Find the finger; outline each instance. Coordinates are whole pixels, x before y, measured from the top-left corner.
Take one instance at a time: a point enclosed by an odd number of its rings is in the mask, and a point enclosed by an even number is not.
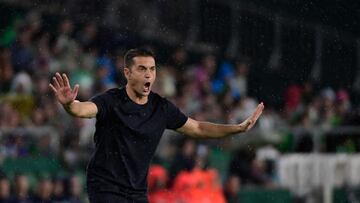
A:
[[[258,106],[251,116],[250,118],[254,120],[256,120],[256,119],[261,111],[260,107]]]
[[[257,121],[262,113],[261,111],[255,118],[255,120],[254,118],[255,122]],[[255,124],[255,123],[254,122],[254,124]]]
[[[262,113],[262,109],[260,109],[260,110],[256,112],[253,118],[254,121],[256,122]]]
[[[57,81],[56,77],[53,77],[54,88],[55,87],[57,89],[61,88],[60,87],[58,80]]]
[[[79,90],[79,86],[77,83],[74,87],[74,90],[73,88],[72,92],[74,96],[73,100],[74,99],[78,96],[77,95]]]
[[[259,118],[260,114],[261,115],[264,108],[264,107],[263,103],[260,103],[253,114],[253,118],[255,119]]]
[[[65,87],[70,87],[70,83],[68,78],[66,74],[64,72],[62,75]]]
[[[260,109],[257,113],[256,118],[260,118],[259,117],[262,113],[264,109],[264,104],[261,102],[259,109]]]
[[[55,87],[50,83],[49,86],[56,95],[57,91]]]
[[[257,109],[249,119],[251,120],[251,123],[248,127],[248,129],[252,128],[255,124],[262,113],[262,108],[258,108],[260,109]]]
[[[260,108],[255,112],[254,117],[254,119],[257,120],[262,113],[263,109],[261,108]]]
[[[60,86],[60,87],[64,87],[64,82],[60,74],[57,72],[55,75],[57,79]]]

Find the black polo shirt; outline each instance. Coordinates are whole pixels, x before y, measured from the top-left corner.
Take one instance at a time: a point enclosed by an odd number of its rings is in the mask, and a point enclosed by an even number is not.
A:
[[[94,137],[95,149],[87,168],[87,180],[88,192],[107,192],[116,193],[133,199],[146,197],[147,193],[147,179],[148,169],[156,148],[165,129],[177,129],[184,125],[187,120],[187,118],[176,106],[166,99],[153,92],[149,94],[148,102],[143,105],[137,104],[130,99],[127,94],[125,88],[114,88],[92,98],[91,101],[97,105],[98,111],[96,118],[96,131]]]

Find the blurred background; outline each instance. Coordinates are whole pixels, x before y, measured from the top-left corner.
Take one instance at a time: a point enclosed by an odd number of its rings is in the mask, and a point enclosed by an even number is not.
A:
[[[182,111],[192,118],[220,123],[239,123],[252,113],[259,101],[265,103],[265,111],[255,127],[248,133],[217,140],[193,140],[172,131],[166,131],[156,153],[149,174],[149,202],[216,203],[229,202],[254,203],[261,202],[304,203],[333,202],[352,203],[360,201],[360,107],[360,3],[355,0],[318,0],[306,1],[266,0],[183,0],[179,1],[151,0],[92,0],[0,0],[0,202],[67,202],[76,203],[87,202],[85,183],[86,165],[93,150],[94,119],[80,119],[69,116],[57,102],[47,86],[56,71],[68,73],[72,84],[80,84],[79,100],[84,101],[105,90],[126,84],[122,74],[123,56],[127,49],[142,46],[150,48],[157,54],[157,80],[154,91],[174,102]]]

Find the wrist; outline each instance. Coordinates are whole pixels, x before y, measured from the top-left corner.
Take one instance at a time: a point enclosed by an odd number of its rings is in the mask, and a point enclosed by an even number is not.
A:
[[[71,101],[65,104],[62,104],[65,109],[70,109],[73,104],[74,104],[75,100],[74,100],[72,101]]]
[[[70,115],[75,116],[77,115],[76,111],[78,111],[75,109],[79,109],[75,106],[74,107],[75,102],[79,102],[76,100],[74,100],[66,104],[63,104],[63,107]]]
[[[237,130],[238,128],[237,132],[239,133],[242,133],[246,131],[245,126],[243,124],[239,124],[238,126],[237,124]]]
[[[75,101],[72,101],[62,104],[64,106],[69,106]]]

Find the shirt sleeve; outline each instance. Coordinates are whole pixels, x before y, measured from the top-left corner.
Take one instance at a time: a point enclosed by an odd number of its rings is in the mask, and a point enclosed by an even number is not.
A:
[[[179,108],[174,105],[173,103],[166,99],[164,100],[167,102],[165,102],[166,120],[166,128],[174,130],[179,128],[183,126],[186,122],[188,118],[188,117],[181,112]]]
[[[97,107],[98,111],[96,117],[97,120],[103,120],[106,116],[108,113],[109,99],[107,93],[100,93],[102,94],[98,94],[91,98],[90,101],[94,103]]]

